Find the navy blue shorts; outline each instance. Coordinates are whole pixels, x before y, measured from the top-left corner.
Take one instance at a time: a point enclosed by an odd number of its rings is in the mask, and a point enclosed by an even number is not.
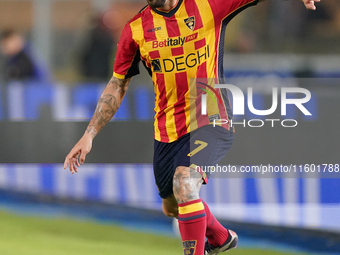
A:
[[[175,170],[178,166],[198,166],[203,168],[205,166],[215,166],[225,155],[232,145],[234,138],[234,133],[219,126],[213,127],[211,124],[200,128],[179,138],[179,139],[171,143],[164,143],[155,140],[154,145],[154,161],[153,159],[154,174],[160,197],[164,199],[172,195],[173,193],[173,178]],[[204,179],[204,183],[206,183],[210,174],[207,172]]]

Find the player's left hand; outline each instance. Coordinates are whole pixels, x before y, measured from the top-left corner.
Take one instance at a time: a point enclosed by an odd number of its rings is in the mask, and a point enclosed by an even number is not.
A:
[[[303,1],[306,8],[310,10],[316,10],[315,2],[319,2],[322,0],[301,0]]]
[[[66,157],[64,163],[64,169],[66,169],[68,165],[70,170],[72,174],[77,173],[78,171],[77,167],[80,167],[80,164],[82,164],[85,162],[85,158],[87,154],[91,151],[92,145],[92,139],[93,139],[89,133],[85,132],[83,136],[72,149],[68,155]]]

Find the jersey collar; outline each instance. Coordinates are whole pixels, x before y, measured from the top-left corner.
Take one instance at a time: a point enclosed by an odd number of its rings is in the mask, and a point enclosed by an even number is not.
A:
[[[177,4],[171,9],[168,11],[162,11],[158,9],[154,8],[153,7],[153,11],[154,11],[158,14],[166,17],[170,17],[174,15],[177,11],[181,5],[183,1],[184,0],[178,0]]]

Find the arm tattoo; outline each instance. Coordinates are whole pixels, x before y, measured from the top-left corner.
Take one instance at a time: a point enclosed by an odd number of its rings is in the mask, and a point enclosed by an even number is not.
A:
[[[123,80],[119,80],[119,79],[112,77],[114,78],[111,78],[108,84],[108,86],[112,87],[113,89],[119,93],[123,92],[122,91],[122,90],[126,84],[125,81],[129,80],[130,82],[130,79]]]
[[[110,121],[119,108],[125,94],[127,90],[128,85],[131,79],[131,78],[126,79],[122,80],[114,77],[112,77],[103,92],[98,102],[96,109],[92,118],[87,128],[86,132],[90,134],[93,139],[99,131]]]

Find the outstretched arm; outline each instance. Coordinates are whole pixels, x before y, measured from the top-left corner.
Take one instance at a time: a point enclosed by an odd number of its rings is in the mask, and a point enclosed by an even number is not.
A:
[[[125,95],[128,88],[131,78],[123,79],[119,79],[115,77],[112,77],[103,92],[98,102],[96,109],[92,118],[83,136],[82,137],[66,157],[64,163],[64,168],[65,170],[69,164],[69,168],[72,173],[77,172],[77,167],[84,163],[86,155],[89,153],[92,147],[92,142],[94,138],[99,132],[112,118],[117,111]]]

